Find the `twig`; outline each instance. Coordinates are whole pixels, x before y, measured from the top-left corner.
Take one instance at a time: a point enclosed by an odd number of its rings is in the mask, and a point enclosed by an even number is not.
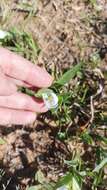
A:
[[[91,113],[91,117],[89,122],[91,125],[94,119],[94,107],[93,96],[91,96],[90,99],[90,103]]]
[[[7,183],[5,187],[3,184],[3,190],[6,190],[12,179],[13,178],[10,178]]]
[[[37,14],[39,10],[37,10],[34,12],[33,10],[29,10],[21,8],[13,8],[12,11],[24,13],[29,13],[27,14],[33,13],[33,16],[37,16],[35,15]]]
[[[104,77],[100,69],[99,68],[96,68],[95,70],[94,68],[94,72],[98,75],[99,79],[99,85],[96,93],[90,97],[90,104],[91,116],[88,122],[83,126],[80,128],[83,130],[87,127],[91,127],[89,126],[93,123],[95,111],[94,106],[94,102],[95,98],[99,96],[101,93],[102,95],[103,90],[104,86],[103,88],[104,84]]]

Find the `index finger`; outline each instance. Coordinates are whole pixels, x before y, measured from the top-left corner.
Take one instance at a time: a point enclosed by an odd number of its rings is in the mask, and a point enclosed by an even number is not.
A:
[[[22,57],[4,48],[0,48],[0,66],[5,74],[7,75],[23,81],[27,83],[40,88],[43,87],[47,87],[51,85],[52,83],[52,78],[47,72],[45,69],[41,68],[38,66],[33,64],[29,61]]]

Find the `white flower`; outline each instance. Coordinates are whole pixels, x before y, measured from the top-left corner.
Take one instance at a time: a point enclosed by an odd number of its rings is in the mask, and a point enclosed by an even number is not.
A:
[[[51,110],[49,109],[53,109],[57,108],[58,104],[58,98],[56,94],[51,90],[48,89],[48,91],[43,92],[42,96],[45,104],[48,109]]]
[[[5,31],[1,30],[0,31],[0,39],[4,39],[8,34],[9,36],[9,33]]]

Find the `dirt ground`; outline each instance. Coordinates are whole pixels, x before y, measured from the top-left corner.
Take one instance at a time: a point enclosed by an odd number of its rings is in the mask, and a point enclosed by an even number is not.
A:
[[[41,52],[37,61],[40,65],[44,65],[49,72],[56,69],[58,73],[60,69],[62,70],[71,67],[75,63],[77,63],[82,60],[89,61],[94,53],[98,52],[101,59],[100,67],[107,69],[106,63],[107,59],[107,0],[98,0],[96,9],[86,0],[42,0],[34,1],[26,0],[24,1],[32,5],[33,9],[33,16],[29,14],[29,9],[23,9],[19,7],[21,0],[2,0],[0,3],[0,24],[3,29],[7,30],[14,26],[21,30],[31,33],[38,43],[41,49]],[[59,176],[63,175],[67,168],[64,166],[63,159],[70,159],[71,151],[76,148],[75,143],[71,142],[71,150],[70,150],[67,143],[59,141],[56,137],[58,130],[58,126],[54,126],[54,123],[48,123],[45,118],[43,122],[40,116],[34,126],[18,126],[0,127],[0,135],[6,142],[6,144],[0,145],[0,166],[5,168],[6,173],[4,176],[3,181],[5,185],[10,178],[10,181],[7,189],[14,190],[19,187],[24,190],[28,184],[33,184],[35,172],[39,169],[41,169],[47,177],[47,179],[56,181]],[[77,145],[82,155],[84,151],[81,143]],[[2,180],[1,183],[0,189],[2,189]]]

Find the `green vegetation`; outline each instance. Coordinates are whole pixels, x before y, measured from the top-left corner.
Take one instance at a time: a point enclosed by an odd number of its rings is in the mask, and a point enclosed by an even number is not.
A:
[[[50,182],[42,172],[43,171],[38,170],[35,176],[35,185],[27,188],[27,190],[81,190],[85,189],[99,190],[106,189],[107,183],[107,139],[105,134],[107,129],[105,125],[106,125],[107,119],[106,109],[103,105],[106,99],[103,99],[104,85],[105,80],[102,71],[98,68],[99,62],[99,58],[98,54],[94,54],[91,58],[90,62],[84,64],[84,60],[79,63],[74,65],[65,72],[60,70],[59,73],[63,72],[63,75],[58,74],[55,79],[54,83],[50,88],[58,95],[59,103],[58,109],[50,111],[50,121],[52,118],[58,129],[57,138],[67,144],[70,142],[75,141],[76,143],[76,148],[70,154],[70,160],[62,160],[67,167],[67,172],[63,176],[59,178],[58,182]],[[0,44],[5,47],[11,50],[20,54],[34,63],[37,58],[39,54],[40,50],[37,44],[31,35],[24,32],[20,32],[16,29],[12,29],[9,33],[11,34],[4,39],[0,40]],[[80,143],[82,143],[82,149],[84,153],[79,152],[78,145]],[[24,93],[30,93],[30,95],[34,95],[35,92],[29,91],[28,92],[25,88]],[[5,142],[0,138],[0,144]],[[92,3],[96,3],[93,0]]]
[[[37,44],[34,40],[31,35],[25,32],[21,32],[15,28],[12,28],[9,32],[9,33],[4,39],[0,39],[0,45],[4,47],[7,47],[8,49],[21,55],[29,60],[30,60],[34,63],[35,63],[35,59],[37,59],[38,54],[39,56],[40,50]]]

